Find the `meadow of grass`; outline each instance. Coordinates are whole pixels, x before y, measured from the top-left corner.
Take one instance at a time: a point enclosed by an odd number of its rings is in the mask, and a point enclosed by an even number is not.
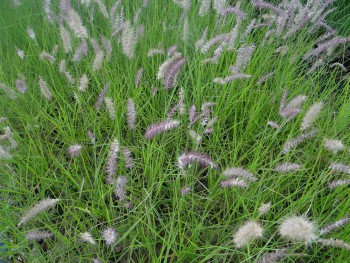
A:
[[[350,262],[349,194],[350,174],[350,85],[347,53],[350,31],[349,4],[345,1],[310,0],[306,3],[295,0],[274,1],[273,5],[261,0],[243,1],[187,1],[37,0],[2,0],[0,4],[0,207],[0,262],[13,262]],[[212,3],[206,11],[204,3]],[[330,14],[325,13],[336,6]]]

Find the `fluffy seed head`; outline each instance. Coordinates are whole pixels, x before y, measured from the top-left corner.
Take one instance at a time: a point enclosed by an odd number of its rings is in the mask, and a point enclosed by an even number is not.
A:
[[[316,228],[313,222],[310,221],[304,217],[300,216],[292,216],[283,220],[279,227],[279,232],[282,237],[288,239],[292,241],[309,243],[314,240],[316,239]]]
[[[260,238],[263,236],[263,229],[260,224],[254,221],[248,221],[242,226],[241,226],[235,234],[233,240],[236,245],[237,248],[240,248],[246,245],[253,240]]]
[[[80,236],[82,240],[89,243],[93,245],[96,245],[96,241],[93,238],[91,234],[92,233],[86,232],[82,233],[81,232]]]
[[[324,147],[328,150],[335,154],[339,151],[342,151],[344,148],[344,146],[342,142],[343,141],[330,139],[325,138],[324,141]]]
[[[52,199],[48,198],[48,199],[43,200],[38,203],[31,208],[21,219],[17,226],[20,226],[27,222],[31,219],[33,218],[40,213],[49,208],[54,206],[60,199]]]
[[[116,241],[117,235],[117,234],[114,228],[110,227],[110,228],[105,229],[102,234],[103,238],[107,245],[111,245]]]
[[[73,158],[78,156],[82,149],[82,146],[78,144],[73,145],[69,146],[69,147],[68,151],[70,156]]]

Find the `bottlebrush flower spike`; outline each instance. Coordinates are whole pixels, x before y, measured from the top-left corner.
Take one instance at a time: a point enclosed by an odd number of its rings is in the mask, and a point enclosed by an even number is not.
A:
[[[270,252],[266,253],[259,259],[258,263],[276,263],[282,260],[287,254],[289,250],[287,249],[279,249],[273,252]]]
[[[180,125],[180,122],[177,120],[168,119],[163,121],[162,122],[153,124],[147,128],[145,135],[145,139],[148,140],[149,140],[155,137],[156,135],[166,131],[172,130]]]
[[[11,159],[12,157],[12,155],[8,153],[4,148],[3,150],[3,148],[0,144],[0,159]]]
[[[79,85],[78,90],[82,92],[85,92],[88,86],[89,80],[86,74],[84,74],[80,79],[79,81]]]
[[[69,31],[66,30],[62,24],[59,25],[59,26],[61,37],[61,38],[65,52],[68,53],[72,50],[71,39],[71,37]]]
[[[185,63],[186,62],[186,58],[180,58],[172,63],[169,68],[165,76],[164,77],[164,86],[169,89],[173,87],[175,83],[176,78],[180,71],[182,67]]]
[[[97,101],[96,106],[95,106],[97,110],[100,110],[103,104],[105,96],[106,96],[108,89],[110,84],[109,83],[105,85],[102,90],[97,99]]]
[[[222,14],[226,7],[226,0],[214,0],[213,3],[213,8],[217,13],[217,14],[221,15]]]
[[[108,112],[109,114],[110,119],[115,119],[115,113],[114,104],[112,98],[106,97],[105,97],[104,101]]]
[[[110,228],[105,229],[102,234],[102,236],[107,245],[111,245],[115,242],[117,238],[117,234],[114,228],[110,227]]]
[[[242,19],[242,20],[246,18],[247,15],[242,10],[236,6],[236,7],[231,6],[223,10],[222,15],[234,14],[238,17],[236,18]]]
[[[268,121],[268,123],[267,124],[272,127],[278,130],[282,127],[281,126],[275,122],[273,121]]]
[[[323,239],[319,238],[321,239],[317,239],[317,242],[325,246],[340,248],[348,250],[350,250],[350,244],[349,244],[342,240],[329,238],[330,239]]]
[[[125,176],[119,176],[116,181],[114,191],[115,189],[115,194],[117,198],[121,201],[124,201],[126,198],[126,191],[125,187],[128,181],[128,178]]]
[[[232,178],[227,180],[221,181],[221,183],[220,184],[222,188],[231,187],[235,187],[246,188],[248,187],[248,183],[244,180],[239,178]]]
[[[286,97],[288,92],[288,90],[286,90],[283,95],[281,101],[280,106],[280,110],[279,112],[281,116],[290,120],[294,118],[300,113],[301,109],[302,106],[307,97],[308,96],[300,95],[299,95],[294,98],[286,105],[285,106],[286,101]]]
[[[43,200],[38,203],[31,208],[21,219],[17,226],[19,227],[20,226],[26,223],[30,220],[36,216],[40,213],[51,207],[52,207],[61,199],[52,199],[48,198],[48,199]]]
[[[186,169],[186,167],[190,164],[194,163],[198,163],[201,167],[205,167],[209,166],[213,169],[219,169],[219,167],[217,164],[212,161],[210,157],[204,154],[202,154],[198,152],[190,151],[192,152],[183,153],[178,159],[178,164],[181,169]]]
[[[322,44],[321,44],[316,48],[309,52],[304,55],[303,57],[305,60],[308,59],[313,56],[316,57],[326,50],[333,48],[340,45],[348,43],[350,41],[350,37],[346,38],[336,37],[332,39]]]
[[[208,14],[210,10],[210,8],[211,0],[202,0],[201,3],[201,4],[198,14],[200,15],[198,16],[203,16]]]
[[[25,93],[27,89],[27,88],[26,84],[24,80],[17,79],[15,83],[17,88],[21,93]]]
[[[106,182],[109,184],[113,184],[116,170],[116,167],[118,156],[120,149],[119,143],[118,139],[113,139],[115,140],[111,143],[106,167],[106,171],[107,175]]]
[[[86,29],[83,25],[80,17],[74,10],[70,8],[66,13],[66,14],[64,17],[67,23],[70,28],[78,38],[84,39],[88,38],[88,34]]]
[[[239,167],[228,167],[223,171],[223,175],[227,178],[236,177],[236,176],[241,177],[245,179],[247,179],[254,182],[258,180],[258,178],[256,177],[250,172],[243,168]]]
[[[350,174],[350,167],[349,165],[341,164],[343,163],[333,162],[329,167],[329,169],[333,171],[333,172],[337,172],[342,173]]]
[[[31,240],[39,241],[44,239],[53,237],[54,236],[52,232],[46,231],[34,231],[27,233],[24,235],[26,240],[28,241]]]
[[[23,60],[25,56],[25,55],[24,51],[18,48],[16,48],[16,52],[19,58],[21,58]]]
[[[191,188],[189,186],[185,186],[181,188],[181,195],[184,196],[188,194],[189,192],[190,194]]]
[[[46,60],[50,62],[51,64],[54,63],[56,59],[55,60],[55,56],[45,51],[43,51],[40,55],[40,59],[42,60]]]
[[[324,235],[334,231],[335,230],[345,225],[349,222],[350,222],[350,217],[348,216],[342,218],[341,219],[334,222],[324,227],[320,230],[320,235]]]
[[[81,43],[76,49],[73,57],[73,61],[80,61],[82,57],[87,55],[88,53],[88,48],[86,39],[82,39],[81,42]]]
[[[34,29],[30,27],[28,27],[26,31],[27,31],[28,36],[32,39],[35,40],[36,36]]]
[[[134,161],[133,155],[131,151],[132,150],[130,150],[126,148],[123,149],[123,154],[126,168],[128,169],[132,169],[134,166],[133,160]]]
[[[228,83],[229,82],[239,79],[251,78],[253,76],[246,74],[236,74],[234,75],[230,75],[224,78],[214,78],[213,82],[217,84],[224,85]]]
[[[248,64],[251,59],[253,53],[255,49],[255,45],[250,45],[252,46],[243,46],[239,48],[235,66],[230,68],[231,73],[235,74],[242,73],[242,71],[246,68]]]
[[[260,224],[258,222],[252,221],[248,221],[242,226],[241,226],[235,234],[233,238],[233,240],[237,248],[240,248],[245,246],[252,241],[259,238],[263,237],[263,233],[264,231]]]
[[[97,244],[95,240],[93,238],[91,234],[92,233],[86,232],[82,233],[81,232],[80,236],[82,240],[89,243],[93,245],[96,245]]]
[[[107,37],[101,36],[101,42],[106,53],[107,60],[108,59],[109,59],[113,51],[112,44],[111,40],[106,38]]]
[[[257,81],[257,85],[263,84],[266,80],[272,77],[275,73],[275,71],[272,72],[267,74],[263,76]]]
[[[164,50],[165,49],[155,48],[151,48],[153,49],[149,49],[147,53],[147,57],[151,57],[155,55],[163,55],[165,53]]]
[[[141,66],[137,72],[136,76],[135,77],[135,86],[138,87],[140,86],[144,70]]]
[[[199,120],[200,116],[198,116],[196,111],[196,107],[197,106],[193,105],[189,108],[189,117],[190,125],[193,125]]]
[[[69,146],[69,147],[68,151],[71,158],[77,157],[80,153],[83,147],[81,145],[77,144],[73,145]]]
[[[323,106],[323,102],[319,102],[312,105],[305,115],[302,121],[301,128],[301,130],[304,130],[310,127],[317,117]]]
[[[177,53],[179,54],[177,51],[177,45],[172,45],[174,46],[169,47],[167,51],[168,56],[170,57]]]
[[[52,94],[49,88],[48,87],[46,82],[45,82],[40,76],[39,81],[40,90],[42,94],[47,100],[51,100],[52,98]]]
[[[348,179],[344,179],[340,180],[332,181],[333,182],[329,183],[329,188],[332,189],[336,188],[341,186],[348,185],[350,184],[350,180]]]
[[[291,216],[291,217],[284,219],[281,223],[279,227],[279,232],[281,236],[292,241],[309,243],[317,238],[316,233],[316,228],[313,222],[312,222],[305,218],[301,216]]]
[[[128,127],[130,130],[134,130],[136,127],[136,113],[135,104],[133,100],[133,99],[130,98],[128,101],[127,106],[127,119]]]
[[[17,98],[17,94],[9,87],[6,85],[2,83],[0,83],[0,89],[1,89],[6,92],[8,96],[12,99],[13,99]]]
[[[317,132],[317,130],[313,130],[308,133],[303,134],[294,139],[293,139],[286,141],[283,147],[282,153],[285,154],[291,151],[298,145],[306,140],[315,136]]]
[[[196,145],[199,145],[200,144],[202,140],[202,136],[201,136],[193,130],[189,130],[189,134],[192,139],[196,142]]]
[[[177,52],[176,52],[168,59],[160,65],[157,75],[157,80],[164,80],[164,78],[169,69],[170,66],[176,61],[180,58],[181,58],[181,54]]]
[[[104,52],[101,50],[97,52],[93,61],[92,65],[92,69],[95,71],[100,70],[102,66],[104,56]]]
[[[202,53],[205,54],[208,52],[209,52],[210,48],[214,46],[219,43],[224,43],[228,41],[230,37],[230,34],[228,33],[224,33],[226,34],[221,34],[207,41],[203,46],[202,44],[201,50]],[[201,44],[202,43],[196,43],[200,46]]]
[[[336,140],[324,138],[324,147],[328,150],[332,152],[334,154],[338,153],[338,152],[343,150],[344,149],[344,145],[343,145],[342,141],[338,140]]]
[[[136,42],[135,30],[134,29],[132,26],[130,21],[128,20],[124,22],[122,34],[122,44],[123,52],[129,59],[133,57],[134,55],[134,50]]]
[[[299,170],[301,169],[301,165],[294,163],[283,163],[285,164],[278,165],[275,169],[275,171],[282,173],[294,172]]]
[[[259,207],[259,209],[258,210],[260,215],[266,214],[270,211],[271,207],[271,202],[263,204]]]
[[[342,71],[346,72],[347,71],[346,67],[342,64],[337,62],[338,63],[334,63],[330,65],[330,68],[339,67]]]

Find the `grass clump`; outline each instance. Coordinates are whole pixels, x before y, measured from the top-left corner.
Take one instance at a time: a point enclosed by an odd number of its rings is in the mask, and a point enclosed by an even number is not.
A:
[[[263,0],[241,1],[102,1],[14,1],[1,2],[0,33],[0,62],[0,111],[1,237],[1,256],[13,262],[19,258],[25,262],[190,262],[275,262],[279,260],[307,262],[346,262],[349,253],[348,200],[346,192],[349,182],[350,142],[348,128],[350,122],[348,65],[344,55],[350,41],[343,26],[338,33],[334,27],[337,17],[333,7],[340,6],[339,14],[348,9],[346,3],[318,0],[304,3],[297,0],[272,3]]]

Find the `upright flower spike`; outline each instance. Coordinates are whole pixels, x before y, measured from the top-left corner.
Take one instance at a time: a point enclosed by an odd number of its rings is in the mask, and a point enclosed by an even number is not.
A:
[[[128,169],[132,169],[134,166],[134,162],[133,164],[134,159],[133,155],[130,149],[124,148],[123,151],[123,155],[125,163],[126,168]]]
[[[167,73],[171,65],[180,58],[181,58],[181,53],[175,52],[175,53],[171,55],[171,57],[161,64],[158,70],[157,76],[157,80],[159,80],[163,81],[165,76]]]
[[[104,101],[108,112],[109,114],[110,119],[115,119],[115,113],[114,104],[112,98],[108,97],[105,97]]]
[[[68,31],[64,28],[63,24],[60,24],[59,26],[60,30],[61,38],[65,52],[68,53],[72,50],[71,37],[69,31]]]
[[[129,130],[134,130],[136,127],[136,110],[134,100],[130,98],[128,101],[127,106],[127,122]]]
[[[115,140],[111,143],[107,161],[106,170],[107,175],[106,182],[109,184],[113,184],[115,179],[116,167],[118,157],[120,149],[119,143],[118,139],[113,139]]]
[[[42,212],[49,208],[54,206],[60,199],[52,199],[48,198],[48,199],[43,200],[38,203],[31,208],[21,219],[17,226],[20,226],[26,223],[33,218]]]
[[[125,176],[119,176],[116,181],[114,190],[115,192],[116,197],[122,202],[123,201],[126,199],[126,190],[125,188],[128,181],[128,178]]]
[[[39,81],[40,90],[42,94],[47,100],[51,100],[52,98],[52,94],[46,82],[45,82],[40,76]]]
[[[316,232],[316,228],[313,222],[310,221],[304,217],[300,216],[292,216],[287,218],[282,221],[279,227],[279,234],[284,238],[288,239],[292,241],[299,242],[309,243],[317,238]]]
[[[323,106],[323,104],[324,103],[320,102],[312,105],[305,115],[302,121],[301,128],[301,130],[304,130],[309,128],[315,120],[317,117]]]
[[[88,35],[87,30],[84,26],[82,22],[81,18],[76,12],[76,11],[70,8],[66,13],[64,17],[67,23],[70,28],[78,38],[84,39],[88,38]]]
[[[129,59],[134,57],[134,50],[136,42],[135,30],[134,29],[132,26],[130,21],[128,20],[124,22],[122,34],[122,44],[123,52]]]
[[[185,63],[186,62],[186,58],[180,58],[172,63],[169,68],[165,76],[164,77],[164,86],[169,89],[173,87],[175,83],[175,81],[182,67]]]
[[[79,81],[79,85],[78,90],[82,92],[85,92],[86,91],[88,86],[89,80],[86,74],[83,74],[80,79]]]
[[[237,248],[241,248],[245,246],[252,241],[259,238],[263,237],[263,233],[264,231],[262,227],[258,222],[252,221],[248,221],[242,226],[241,226],[235,234],[233,238],[233,240]]]

